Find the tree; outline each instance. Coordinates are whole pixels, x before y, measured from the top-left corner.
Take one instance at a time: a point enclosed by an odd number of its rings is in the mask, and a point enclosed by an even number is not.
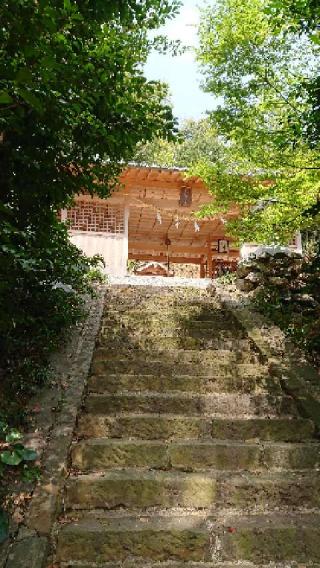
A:
[[[266,7],[266,11],[272,19],[273,26],[276,31],[284,28],[285,21],[285,33],[289,33],[293,32],[302,35],[307,35],[310,41],[319,46],[320,44],[320,9],[318,0],[288,0],[284,1],[274,0],[270,0]],[[315,148],[320,142],[320,78],[319,74],[309,80],[305,80],[303,87],[308,92],[309,111],[305,113],[302,118],[304,125],[304,130],[310,145]]]
[[[105,196],[109,194],[124,163],[131,158],[139,141],[147,141],[156,136],[172,136],[175,128],[171,107],[166,103],[167,87],[159,83],[146,80],[141,69],[151,47],[161,41],[148,39],[148,30],[154,29],[176,13],[179,3],[175,0],[108,0],[4,0],[0,7],[0,193],[0,333],[1,341],[0,366],[8,376],[13,368],[18,369],[20,391],[25,393],[38,368],[40,374],[44,357],[62,327],[75,321],[79,300],[76,293],[85,290],[84,280],[90,264],[69,241],[66,229],[57,220],[57,211],[69,203],[74,194],[85,190]]]
[[[311,144],[307,134],[305,118],[313,111],[307,86],[318,76],[319,48],[307,35],[286,29],[286,22],[275,25],[267,3],[263,0],[218,0],[214,6],[203,9],[200,30],[200,47],[198,56],[204,75],[204,89],[222,98],[223,103],[211,115],[211,121],[226,141],[226,150],[223,162],[219,161],[214,167],[204,161],[191,170],[202,176],[215,196],[215,202],[202,212],[206,214],[225,209],[235,202],[240,205],[241,217],[228,228],[242,239],[275,242],[287,242],[298,229],[308,227],[317,220],[309,213],[319,200],[320,182],[320,162],[316,144]]]
[[[210,122],[206,119],[202,119],[198,121],[190,119],[184,121],[180,129],[176,140],[166,140],[162,138],[158,138],[146,144],[139,144],[135,158],[138,163],[143,163],[149,165],[157,165],[165,167],[179,167],[186,168],[197,163],[201,160],[206,159],[208,163],[215,164],[219,158],[222,159],[223,151],[223,145],[219,139],[216,130]]]

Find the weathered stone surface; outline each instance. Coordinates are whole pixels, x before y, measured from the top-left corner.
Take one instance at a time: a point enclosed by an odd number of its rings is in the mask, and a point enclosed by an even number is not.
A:
[[[274,444],[266,445],[264,451],[264,460],[270,464],[270,468],[281,470],[299,470],[316,469],[320,467],[320,449],[319,444],[308,444]]]
[[[257,362],[257,357],[254,352],[248,351],[221,349],[208,349],[204,350],[184,349],[170,349],[170,360],[167,362],[171,364],[176,363],[196,364],[207,365],[250,362]],[[93,363],[101,361],[107,363],[108,361],[113,362],[126,360],[128,365],[142,365],[146,363],[163,362],[167,359],[166,354],[166,348],[162,352],[160,349],[154,350],[144,350],[136,349],[132,351],[109,347],[106,348],[102,347],[96,350],[93,359]]]
[[[140,519],[127,517],[113,519],[85,520],[62,527],[58,540],[57,557],[59,561],[67,561],[71,558],[76,561],[87,561],[94,558],[96,562],[105,562],[114,560],[123,561],[130,558],[158,561],[172,560],[191,561],[204,561],[210,559],[209,550],[209,534],[201,518],[192,516],[177,518],[156,517],[156,518],[140,516]]]
[[[34,536],[35,537],[29,537],[15,543],[11,553],[9,553],[8,559],[6,564],[6,568],[45,568],[47,564],[47,553],[49,548],[49,544],[47,538]]]
[[[204,508],[214,506],[216,495],[216,481],[213,477],[196,474],[188,474],[164,472],[137,472],[130,470],[124,472],[112,472],[97,476],[93,475],[79,476],[69,480],[66,494],[68,506],[80,509],[95,508],[113,509],[117,507],[137,508],[160,507],[166,508],[173,507],[181,507]]]
[[[256,395],[225,393],[201,395],[178,393],[163,394],[159,393],[132,393],[128,394],[90,394],[87,399],[86,410],[89,413],[116,415],[120,412],[145,413],[165,413],[191,415],[203,415],[222,414],[226,416],[243,415],[276,415],[280,413],[293,415],[297,413],[293,399],[284,396],[280,397],[261,394]]]
[[[172,444],[169,449],[170,460],[173,468],[188,471],[193,471],[210,469],[223,470],[247,470],[254,471],[262,469],[261,458],[262,460],[262,448],[256,444],[233,443],[223,442],[199,442],[196,444],[186,443],[176,444]]]
[[[220,542],[223,560],[230,561],[234,560],[260,563],[293,561],[298,562],[320,562],[320,518],[316,515],[299,515],[295,517],[275,515],[259,517],[255,516],[244,518],[229,518]]]
[[[101,393],[108,393],[128,391],[129,392],[137,392],[150,391],[164,393],[168,393],[177,391],[203,394],[217,392],[252,392],[258,389],[281,394],[281,389],[279,384],[279,380],[266,377],[264,373],[257,367],[256,372],[256,376],[253,374],[246,376],[219,373],[205,376],[179,375],[160,376],[156,375],[110,374],[106,374],[94,375],[89,378],[88,385],[90,392]]]
[[[256,360],[256,354],[251,354],[249,358],[252,362],[233,362],[233,363],[212,361],[192,363],[176,361],[172,361],[165,356],[161,359],[150,361],[145,357],[138,360],[123,359],[106,361],[102,360],[93,362],[91,370],[93,375],[110,374],[118,374],[170,376],[182,375],[197,376],[220,375],[259,376],[263,373],[264,369],[262,365],[257,364]]]
[[[254,475],[247,473],[237,477],[233,476],[222,481],[218,484],[219,502],[226,508],[235,508],[247,511],[251,510],[263,512],[280,509],[285,510],[289,508],[293,510],[297,508],[304,508],[309,509],[318,508],[320,504],[320,478],[316,472],[300,474],[291,473],[287,472]]]
[[[79,443],[74,448],[72,452],[72,462],[74,467],[86,471],[93,471],[113,468],[134,467],[138,467],[168,469],[168,460],[167,449],[165,445],[159,442],[147,441],[110,440],[106,439],[95,439]]]
[[[298,442],[309,439],[314,437],[315,429],[313,422],[311,420],[295,418],[296,419],[284,418],[268,418],[232,419],[223,418],[225,419],[214,419],[212,423],[212,437],[218,439],[243,440],[258,439],[264,441],[269,441]]]
[[[138,415],[134,414],[126,416],[122,415],[112,417],[108,417],[104,415],[95,415],[85,414],[80,418],[78,430],[78,436],[86,438],[94,438],[101,437],[156,440],[196,439],[200,439],[206,437],[210,437],[210,429],[211,425],[210,418],[177,416],[169,415],[142,414]]]

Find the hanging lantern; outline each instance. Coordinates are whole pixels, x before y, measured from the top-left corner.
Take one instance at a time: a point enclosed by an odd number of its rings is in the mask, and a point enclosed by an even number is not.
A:
[[[190,207],[192,203],[192,188],[185,186],[180,189],[180,194],[179,205],[183,207]]]

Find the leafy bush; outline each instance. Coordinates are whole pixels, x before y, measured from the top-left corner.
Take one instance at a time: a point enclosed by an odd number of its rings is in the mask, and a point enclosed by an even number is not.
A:
[[[10,427],[4,419],[0,419],[0,511],[0,544],[7,538],[9,529],[9,520],[8,513],[3,509],[7,485],[10,480],[20,478],[22,481],[31,482],[40,477],[39,467],[34,466],[33,462],[37,459],[37,453],[33,450],[26,447],[22,442],[22,435],[20,431],[15,428]]]
[[[83,314],[83,300],[80,296],[91,291],[90,282],[85,278],[100,262],[99,258],[88,259],[69,240],[66,227],[56,219],[56,215],[52,214],[51,222],[36,231],[31,227],[18,231],[13,223],[14,214],[9,211],[5,222],[0,229],[0,250],[1,256],[0,277],[0,359],[2,402],[7,410],[16,411],[15,404],[20,401],[24,402],[25,395],[32,393],[35,387],[43,382],[46,376],[46,365],[48,354],[61,342],[61,334],[66,332]]]

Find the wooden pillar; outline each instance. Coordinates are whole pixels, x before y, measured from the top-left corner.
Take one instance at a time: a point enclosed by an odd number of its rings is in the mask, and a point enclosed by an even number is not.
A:
[[[123,275],[127,275],[127,270],[129,254],[129,242],[128,238],[129,216],[129,205],[125,203],[124,208],[124,226],[123,247],[123,258],[122,262],[123,266]]]
[[[212,258],[211,241],[208,241],[208,250],[207,255],[208,265],[207,263],[208,271],[208,278],[212,278],[213,267]]]
[[[215,278],[216,276],[216,274],[215,273],[217,264],[215,259],[213,259],[212,262],[212,278]]]
[[[201,255],[200,260],[200,278],[205,278],[206,276],[206,255]]]

